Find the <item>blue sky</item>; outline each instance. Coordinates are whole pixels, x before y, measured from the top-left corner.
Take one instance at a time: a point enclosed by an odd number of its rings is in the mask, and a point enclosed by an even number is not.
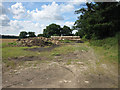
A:
[[[14,2],[5,2],[1,4],[0,3],[0,8],[2,8],[2,13],[0,15],[0,19],[2,22],[0,28],[2,28],[2,34],[7,35],[19,35],[20,31],[28,31],[26,32],[32,31],[36,33],[36,35],[40,33],[43,33],[43,29],[47,26],[52,23],[55,23],[61,25],[62,28],[65,25],[72,27],[74,23],[77,19],[78,15],[74,14],[74,11],[79,9],[83,7],[85,7],[85,2],[56,2],[52,1],[54,2],[18,2],[20,3]]]

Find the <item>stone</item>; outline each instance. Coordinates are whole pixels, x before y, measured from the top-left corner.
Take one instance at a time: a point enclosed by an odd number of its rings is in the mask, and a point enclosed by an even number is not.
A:
[[[89,81],[85,81],[85,83],[89,83]]]

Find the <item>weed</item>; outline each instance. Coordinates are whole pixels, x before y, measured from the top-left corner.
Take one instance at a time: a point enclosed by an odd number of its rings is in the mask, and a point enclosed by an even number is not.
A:
[[[117,63],[118,61],[118,38],[116,37],[111,37],[101,40],[93,40],[90,42],[90,46],[92,46],[97,54],[98,58],[99,58],[101,63],[105,62],[104,63],[106,62],[107,64],[107,62],[112,63]]]
[[[11,42],[13,43],[8,43],[8,45],[11,45],[9,46],[13,45],[14,46],[18,44],[15,42]]]
[[[60,42],[65,43],[71,43],[73,41],[69,40],[60,40]]]
[[[69,61],[65,64],[70,65],[71,63],[71,61]]]
[[[60,54],[58,53],[52,53],[52,56],[60,56]]]

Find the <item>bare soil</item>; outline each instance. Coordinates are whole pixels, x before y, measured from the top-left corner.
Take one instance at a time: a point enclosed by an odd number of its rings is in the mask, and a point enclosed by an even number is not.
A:
[[[54,59],[49,61],[46,58],[45,60],[45,56],[39,57],[41,56],[23,57],[12,58],[12,60],[22,60],[26,61],[24,64],[24,65],[19,66],[15,69],[14,70],[12,69],[8,71],[5,72],[4,71],[2,76],[3,80],[2,84],[4,88],[114,88],[118,87],[118,71],[114,66],[110,66],[104,63],[98,65],[97,62],[99,62],[99,60],[91,47],[87,47],[90,49],[87,51],[81,50],[83,51],[76,50],[73,52],[63,55],[58,56],[54,56]],[[52,47],[48,49],[39,48],[29,49],[33,51],[37,51],[41,52],[45,50],[49,50],[48,51],[56,47]],[[41,60],[46,62],[41,63],[37,63],[37,60]],[[78,46],[75,44],[73,44],[73,46]],[[30,63],[30,66],[26,66],[29,65]]]
[[[59,46],[60,45],[51,45],[51,46],[46,48],[42,47],[36,48],[26,49],[24,50],[35,51],[41,52],[45,51],[49,51]]]

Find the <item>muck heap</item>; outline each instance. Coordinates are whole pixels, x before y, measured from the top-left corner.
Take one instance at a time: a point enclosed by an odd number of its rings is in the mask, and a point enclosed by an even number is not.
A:
[[[41,47],[53,45],[53,44],[58,45],[60,44],[60,40],[69,40],[80,41],[81,40],[79,36],[51,36],[51,38],[39,37],[31,37],[23,39],[21,39],[17,40],[17,42],[16,46],[29,46],[27,47],[36,46],[41,46]]]
[[[57,40],[53,40],[52,38],[38,37],[30,37],[32,38],[28,38],[17,40],[17,46],[29,46],[27,47],[35,46],[39,46],[44,47],[45,46],[49,46],[53,44],[54,44],[58,45],[59,43],[59,41]]]

